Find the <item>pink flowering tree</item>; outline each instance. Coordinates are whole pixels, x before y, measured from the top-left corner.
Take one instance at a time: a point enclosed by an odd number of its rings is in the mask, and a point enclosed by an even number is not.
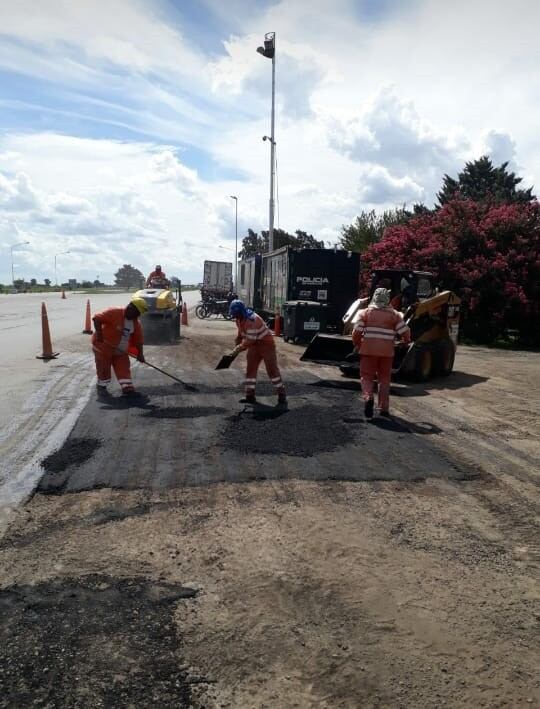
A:
[[[540,205],[536,200],[526,203],[501,204],[488,199],[481,202],[457,198],[448,201],[439,209],[414,216],[407,223],[387,228],[381,241],[369,247],[363,256],[364,268],[409,268],[434,272],[443,288],[455,291],[463,300],[462,330],[468,338],[480,343],[493,343],[499,339],[516,335],[522,344],[540,345]]]

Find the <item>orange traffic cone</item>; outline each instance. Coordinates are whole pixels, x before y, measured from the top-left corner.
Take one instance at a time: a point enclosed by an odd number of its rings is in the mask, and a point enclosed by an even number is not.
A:
[[[65,291],[66,290],[62,289],[62,294],[61,298],[64,299],[66,299]]]
[[[281,334],[281,316],[278,314],[275,315],[274,324],[274,332],[275,336],[280,336]]]
[[[52,350],[51,336],[50,335],[46,306],[44,302],[42,302],[42,309],[41,313],[42,325],[42,346],[43,350],[41,355],[35,357],[45,360],[49,360],[57,357],[59,353],[54,353]]]
[[[87,300],[86,311],[85,324],[84,328],[82,332],[84,334],[92,334],[91,319],[90,299]]]
[[[188,326],[188,315],[187,306],[185,302],[184,302],[182,307],[181,324],[185,326]]]

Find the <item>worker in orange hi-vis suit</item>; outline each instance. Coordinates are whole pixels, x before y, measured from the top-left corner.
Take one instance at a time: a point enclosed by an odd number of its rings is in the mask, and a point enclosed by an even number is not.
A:
[[[146,287],[151,286],[153,281],[164,284],[164,285],[168,285],[169,282],[166,276],[165,272],[162,271],[161,265],[156,265],[154,271],[150,273],[146,281]]]
[[[92,344],[95,358],[97,377],[97,390],[98,396],[107,396],[107,386],[111,381],[111,367],[121,387],[123,395],[127,396],[135,394],[134,388],[131,376],[130,359],[129,354],[136,356],[140,362],[144,362],[143,345],[143,331],[138,319],[147,309],[147,305],[143,298],[134,297],[127,307],[112,307],[95,314],[93,318],[95,330],[92,339]]]
[[[390,296],[389,291],[384,288],[377,288],[374,293],[369,306],[359,312],[357,321],[354,326],[352,338],[355,346],[360,354],[360,373],[365,415],[369,419],[373,418],[374,402],[373,392],[375,378],[378,378],[378,405],[382,416],[389,417],[389,399],[392,365],[396,338],[401,338],[406,344],[411,341],[410,329],[405,323],[401,314],[389,306]]]
[[[247,367],[245,383],[245,398],[241,401],[252,404],[256,402],[255,394],[257,374],[260,363],[264,361],[268,375],[278,395],[278,404],[287,404],[286,393],[277,361],[277,353],[273,335],[262,318],[249,308],[241,301],[236,299],[232,301],[229,307],[229,313],[236,321],[238,329],[238,335],[236,339],[236,347],[231,354],[235,356],[243,350],[247,350]]]

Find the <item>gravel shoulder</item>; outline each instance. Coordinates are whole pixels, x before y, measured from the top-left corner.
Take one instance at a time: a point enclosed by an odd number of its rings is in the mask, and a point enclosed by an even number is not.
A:
[[[279,343],[284,376],[290,383],[291,416],[305,407],[322,434],[311,439],[299,418],[293,428],[311,445],[298,457],[283,444],[285,416],[245,421],[259,448],[245,448],[238,421],[242,360],[217,381],[212,368],[235,335],[230,323],[192,321],[179,347],[148,348],[148,357],[200,387],[193,399],[146,370],[137,375],[148,397],[147,409],[98,408],[90,401],[68,439],[65,459],[50,460],[37,492],[17,513],[0,544],[0,684],[6,687],[0,706],[12,707],[37,701],[39,706],[348,707],[530,706],[540,702],[538,679],[538,440],[538,354],[461,347],[453,376],[424,385],[393,384],[394,427],[367,426],[362,419],[355,382],[343,381],[334,369],[298,365],[299,348]],[[329,446],[323,410],[346,437]],[[276,454],[259,450],[266,437],[273,438]],[[58,682],[68,664],[73,682]]]

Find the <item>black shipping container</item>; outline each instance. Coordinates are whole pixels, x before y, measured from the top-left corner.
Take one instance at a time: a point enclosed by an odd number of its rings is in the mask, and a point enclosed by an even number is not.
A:
[[[302,250],[284,247],[271,253],[262,255],[262,297],[261,310],[270,315],[280,311],[285,302],[296,300],[314,301],[328,305],[328,326],[341,330],[341,319],[352,302],[358,297],[360,261],[359,253],[329,249],[308,249]]]
[[[262,259],[260,255],[256,255],[239,262],[238,267],[238,277],[237,292],[239,299],[243,301],[247,306],[257,310],[261,310],[261,265]]]
[[[310,340],[319,332],[325,332],[327,325],[327,318],[329,310],[329,306],[320,302],[300,301],[288,301],[282,305],[283,328],[282,333],[285,341]]]

